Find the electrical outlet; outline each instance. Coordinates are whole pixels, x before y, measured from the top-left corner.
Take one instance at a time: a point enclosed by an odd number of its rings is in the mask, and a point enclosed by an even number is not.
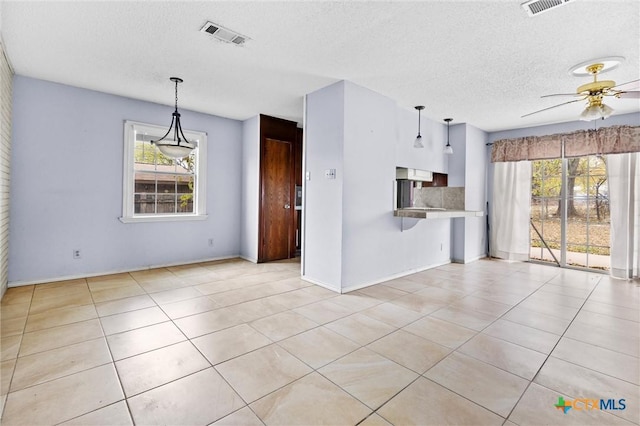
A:
[[[74,249],[73,252],[73,259],[81,259],[81,250],[79,249]]]
[[[208,241],[208,245],[209,247],[213,247],[214,245],[214,240],[213,238],[209,238]]]
[[[325,177],[328,179],[336,179],[336,169],[326,169],[325,172]]]

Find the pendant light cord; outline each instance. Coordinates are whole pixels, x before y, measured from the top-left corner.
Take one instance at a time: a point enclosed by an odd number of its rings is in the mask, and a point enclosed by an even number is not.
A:
[[[176,79],[175,84],[175,112],[177,112],[178,108],[177,109],[178,101],[178,82]]]
[[[175,145],[173,146],[181,146],[181,142],[190,143],[184,134],[183,131],[180,120],[180,115],[178,111],[178,84],[184,80],[176,77],[172,77],[171,80],[175,82],[175,110],[172,116],[172,120],[168,130],[161,138],[155,141],[151,141],[152,143],[156,143],[164,140],[170,133],[173,128],[173,130]]]

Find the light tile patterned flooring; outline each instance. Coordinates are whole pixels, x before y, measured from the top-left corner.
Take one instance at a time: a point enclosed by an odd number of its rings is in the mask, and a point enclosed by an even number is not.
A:
[[[531,264],[483,260],[466,265],[450,264],[340,296],[299,279],[299,262],[281,262],[256,265],[238,259],[9,289],[2,302],[1,383],[2,424],[77,424],[287,425],[530,424],[639,424],[640,282],[615,281],[604,275]],[[559,398],[625,398],[627,409],[620,411],[574,411],[564,414],[553,406]]]

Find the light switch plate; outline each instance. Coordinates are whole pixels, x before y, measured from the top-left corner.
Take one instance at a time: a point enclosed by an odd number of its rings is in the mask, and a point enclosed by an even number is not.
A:
[[[311,180],[311,176],[310,171],[307,171],[306,174],[306,180],[309,181]]]

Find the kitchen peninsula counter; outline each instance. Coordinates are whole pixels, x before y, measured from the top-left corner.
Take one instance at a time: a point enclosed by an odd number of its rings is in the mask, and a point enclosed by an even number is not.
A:
[[[402,208],[394,211],[394,216],[419,219],[436,219],[449,218],[472,217],[480,217],[484,215],[484,211],[474,211],[438,208],[424,208],[417,207],[413,208]]]

